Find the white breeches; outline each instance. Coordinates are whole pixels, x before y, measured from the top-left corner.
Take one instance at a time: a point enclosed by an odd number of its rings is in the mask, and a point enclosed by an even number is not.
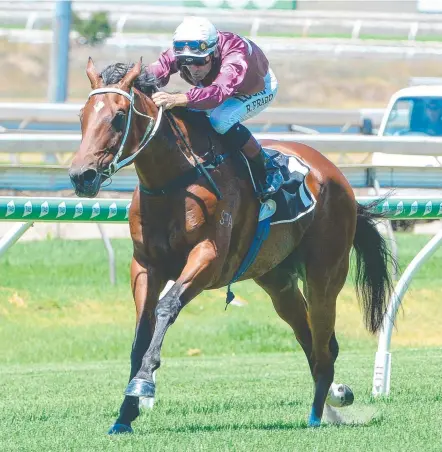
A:
[[[252,95],[236,95],[228,99],[221,105],[213,109],[206,112],[213,127],[218,133],[223,134],[227,132],[235,123],[240,123],[257,115],[271,104],[275,98],[278,88],[278,81],[270,68],[264,80],[265,84],[264,90]]]

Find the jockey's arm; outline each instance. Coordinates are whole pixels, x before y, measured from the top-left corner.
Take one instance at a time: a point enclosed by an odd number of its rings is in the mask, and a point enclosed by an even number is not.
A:
[[[233,52],[223,59],[219,73],[211,85],[203,88],[196,87],[189,90],[186,94],[188,102],[187,107],[198,110],[207,110],[215,108],[223,103],[227,99],[233,96],[243,81],[248,68],[248,64],[242,53],[237,52]]]
[[[147,66],[146,71],[151,74],[155,76],[157,80],[157,86],[162,87],[166,86],[169,81],[171,75],[178,72],[178,67],[177,62],[172,49],[168,49],[160,55],[157,61]]]
[[[165,92],[157,92],[152,95],[152,99],[155,103],[157,107],[163,106],[166,109],[170,109],[177,106],[185,107],[188,103],[188,99],[186,94],[180,93],[172,94]]]
[[[178,72],[178,68],[176,59],[171,48],[161,54],[158,60],[147,67],[147,72],[154,74],[158,81],[157,86],[162,87],[168,84],[171,75]],[[164,92],[157,92],[152,95],[152,98],[158,107],[162,106],[167,109],[177,106],[186,106],[188,102],[187,96],[184,94],[171,94]]]
[[[152,98],[157,106],[162,106],[167,109],[177,106],[186,106],[193,109],[200,110],[207,110],[215,108],[220,105],[228,98],[237,92],[237,89],[244,79],[248,67],[246,61],[240,53],[232,53],[223,61],[218,75],[212,84],[204,88],[196,87],[191,89],[186,93],[171,94],[164,92],[153,93]]]

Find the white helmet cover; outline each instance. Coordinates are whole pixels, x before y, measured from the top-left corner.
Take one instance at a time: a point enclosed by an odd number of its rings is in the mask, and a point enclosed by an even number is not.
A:
[[[184,18],[183,22],[178,26],[173,36],[173,46],[175,55],[185,55],[199,57],[204,57],[209,55],[214,52],[218,39],[217,31],[214,25],[207,19],[202,17],[189,16]]]

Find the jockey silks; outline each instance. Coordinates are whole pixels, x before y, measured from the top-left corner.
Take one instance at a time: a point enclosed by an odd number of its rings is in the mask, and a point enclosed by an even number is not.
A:
[[[152,73],[157,77],[160,88],[168,83],[170,75],[179,72],[182,78],[195,87],[190,89],[186,94],[188,99],[187,107],[199,110],[208,110],[213,109],[222,104],[227,99],[237,94],[244,95],[253,95],[265,89],[265,79],[269,69],[269,62],[260,48],[253,42],[234,33],[218,31],[218,54],[214,59],[212,69],[206,77],[199,83],[200,87],[197,87],[184,66],[180,67],[172,49],[163,52],[157,61],[148,66],[148,71]]]

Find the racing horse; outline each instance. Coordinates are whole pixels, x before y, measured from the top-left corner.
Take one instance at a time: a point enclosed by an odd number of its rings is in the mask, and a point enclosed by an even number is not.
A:
[[[165,112],[157,108],[150,96],[157,90],[154,77],[147,72],[141,61],[130,65],[119,63],[111,65],[99,73],[90,57],[86,69],[92,90],[80,114],[82,139],[68,172],[77,196],[96,197],[104,181],[108,181],[121,167],[134,163],[139,182],[134,191],[129,213],[130,232],[133,243],[133,256],[131,266],[131,284],[136,310],[136,328],[132,347],[130,377],[118,418],[109,430],[110,434],[132,432],[132,423],[155,391],[154,372],[160,365],[160,353],[164,336],[184,306],[204,290],[220,288],[229,283],[250,247],[256,228],[260,205],[243,162],[238,161],[238,152],[223,148],[222,138],[211,128],[205,113],[178,108]],[[307,425],[320,426],[325,404],[342,407],[353,402],[353,394],[348,386],[333,383],[335,362],[339,350],[335,332],[336,301],[347,277],[351,248],[356,250],[356,286],[367,329],[375,334],[381,326],[388,297],[392,289],[389,267],[391,257],[383,237],[377,232],[375,206],[362,206],[356,202],[352,188],[338,168],[319,152],[308,146],[294,142],[267,141],[263,143],[287,155],[296,155],[312,168],[305,180],[316,201],[316,207],[297,221],[273,225],[255,260],[240,280],[252,279],[268,293],[278,315],[291,327],[307,358],[313,379],[314,395]],[[169,279],[175,283],[160,300],[160,295]],[[303,292],[298,286],[298,280],[303,280]]]

